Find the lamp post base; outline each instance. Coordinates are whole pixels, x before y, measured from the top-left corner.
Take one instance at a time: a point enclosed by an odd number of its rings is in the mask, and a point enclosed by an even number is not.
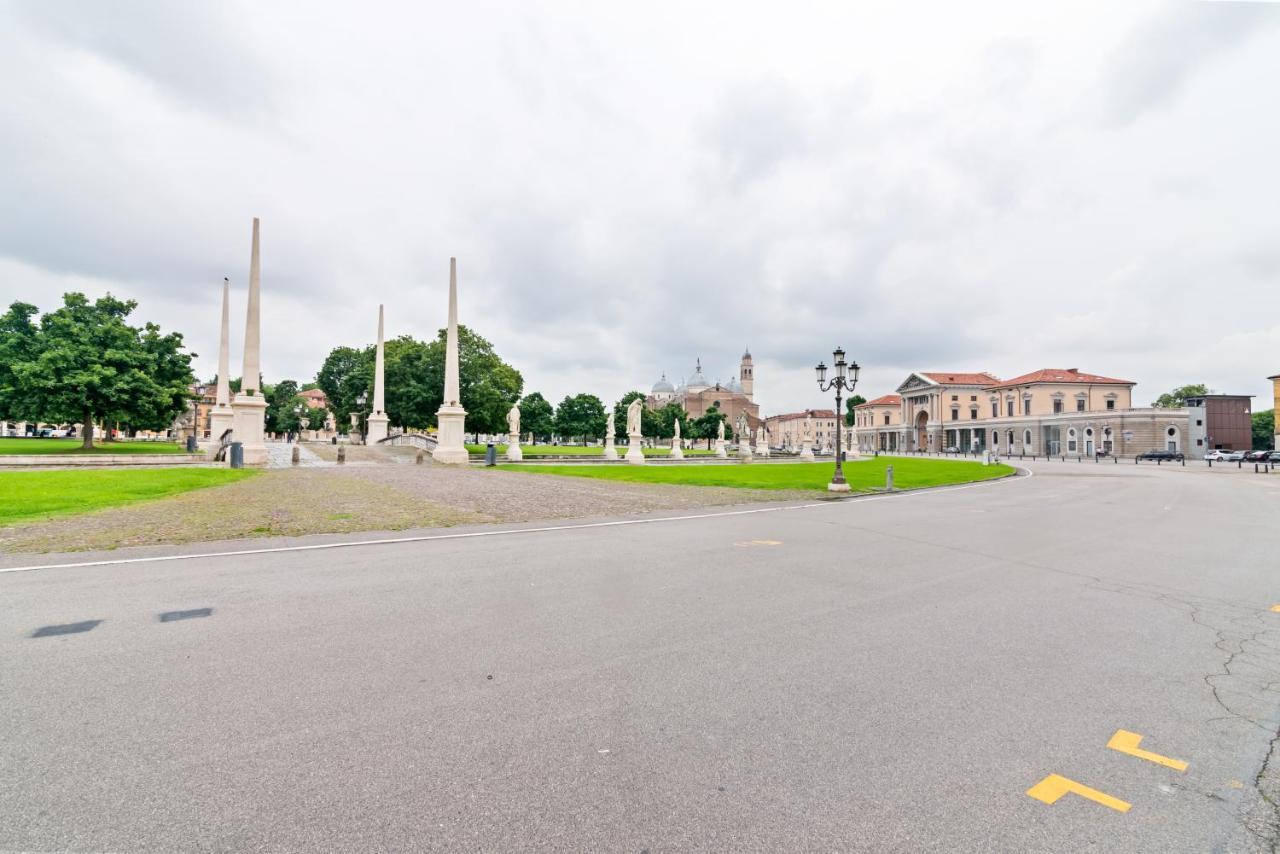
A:
[[[848,483],[843,483],[829,482],[826,489],[831,492],[850,492],[851,488]]]

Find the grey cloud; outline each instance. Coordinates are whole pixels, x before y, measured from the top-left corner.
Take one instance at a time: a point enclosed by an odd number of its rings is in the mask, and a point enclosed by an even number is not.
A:
[[[1255,2],[1184,2],[1161,5],[1158,13],[1138,26],[1114,51],[1102,83],[1104,121],[1113,125],[1127,125],[1149,111],[1170,103],[1188,84],[1193,75],[1264,29],[1280,24],[1280,5]]]

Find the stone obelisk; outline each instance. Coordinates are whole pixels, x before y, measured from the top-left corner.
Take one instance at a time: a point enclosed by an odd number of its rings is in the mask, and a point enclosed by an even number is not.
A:
[[[385,412],[384,369],[384,307],[380,305],[379,310],[372,411],[367,420],[367,428],[365,442],[369,445],[376,444],[387,437],[388,417]]]
[[[210,413],[210,440],[216,448],[226,430],[234,430],[234,416],[231,406],[229,379],[230,345],[229,332],[230,309],[229,304],[229,281],[224,277],[222,301],[219,356],[215,404]]]
[[[449,300],[443,401],[437,412],[438,429],[437,446],[432,455],[435,461],[448,464],[467,464],[468,454],[464,442],[466,412],[460,401],[459,363],[458,348],[456,258],[450,258]]]
[[[248,302],[241,387],[232,404],[234,418],[233,441],[242,443],[244,465],[266,465],[267,451],[264,442],[264,422],[267,405],[260,387],[260,286],[259,219],[255,217],[253,223]]]

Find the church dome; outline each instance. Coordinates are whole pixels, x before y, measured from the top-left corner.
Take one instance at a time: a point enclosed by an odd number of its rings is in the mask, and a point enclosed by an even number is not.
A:
[[[696,365],[694,374],[687,379],[685,386],[690,390],[696,390],[708,387],[708,384],[701,370],[700,358],[698,359]]]
[[[738,393],[743,393],[743,389],[741,384],[738,379],[735,378],[730,380],[727,387],[728,391]]]
[[[669,394],[674,393],[675,389],[672,385],[666,378],[664,373],[658,382],[654,384],[651,390],[651,394],[660,394],[664,393]]]

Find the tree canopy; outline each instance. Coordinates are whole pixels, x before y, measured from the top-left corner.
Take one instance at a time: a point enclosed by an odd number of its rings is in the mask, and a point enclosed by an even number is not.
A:
[[[1204,383],[1195,383],[1181,386],[1159,396],[1152,405],[1159,408],[1180,408],[1184,406],[1187,398],[1206,395],[1212,393]]]
[[[596,396],[588,394],[580,394],[573,396],[566,396],[556,409],[555,418],[556,432],[565,438],[580,437],[585,445],[588,438],[597,438],[603,435],[607,426],[607,415],[603,404]]]
[[[164,333],[153,323],[138,329],[126,321],[138,304],[108,295],[91,302],[82,293],[65,293],[62,306],[41,316],[38,326],[30,321],[37,311],[33,305],[15,302],[0,320],[0,354],[5,364],[0,369],[0,408],[5,418],[83,424],[84,447],[93,448],[93,423],[111,420],[135,429],[165,430],[190,404],[194,376],[189,365],[194,354],[184,351],[181,333]]]
[[[1276,430],[1275,429],[1274,410],[1266,410],[1252,413],[1251,419],[1252,435],[1252,449],[1257,450],[1271,449],[1274,447]]]
[[[719,411],[717,407],[711,406],[700,416],[690,422],[690,435],[694,438],[706,439],[708,443],[707,448],[711,449],[711,441],[718,437],[718,424],[724,421],[728,427],[727,415]]]
[[[853,426],[855,423],[855,407],[865,403],[866,399],[861,394],[854,394],[849,397],[846,402],[846,411],[844,421],[846,426]]]
[[[532,435],[535,440],[540,437],[546,440],[556,431],[554,409],[540,392],[531,392],[521,399],[520,403],[521,415],[521,427],[523,431]]]

